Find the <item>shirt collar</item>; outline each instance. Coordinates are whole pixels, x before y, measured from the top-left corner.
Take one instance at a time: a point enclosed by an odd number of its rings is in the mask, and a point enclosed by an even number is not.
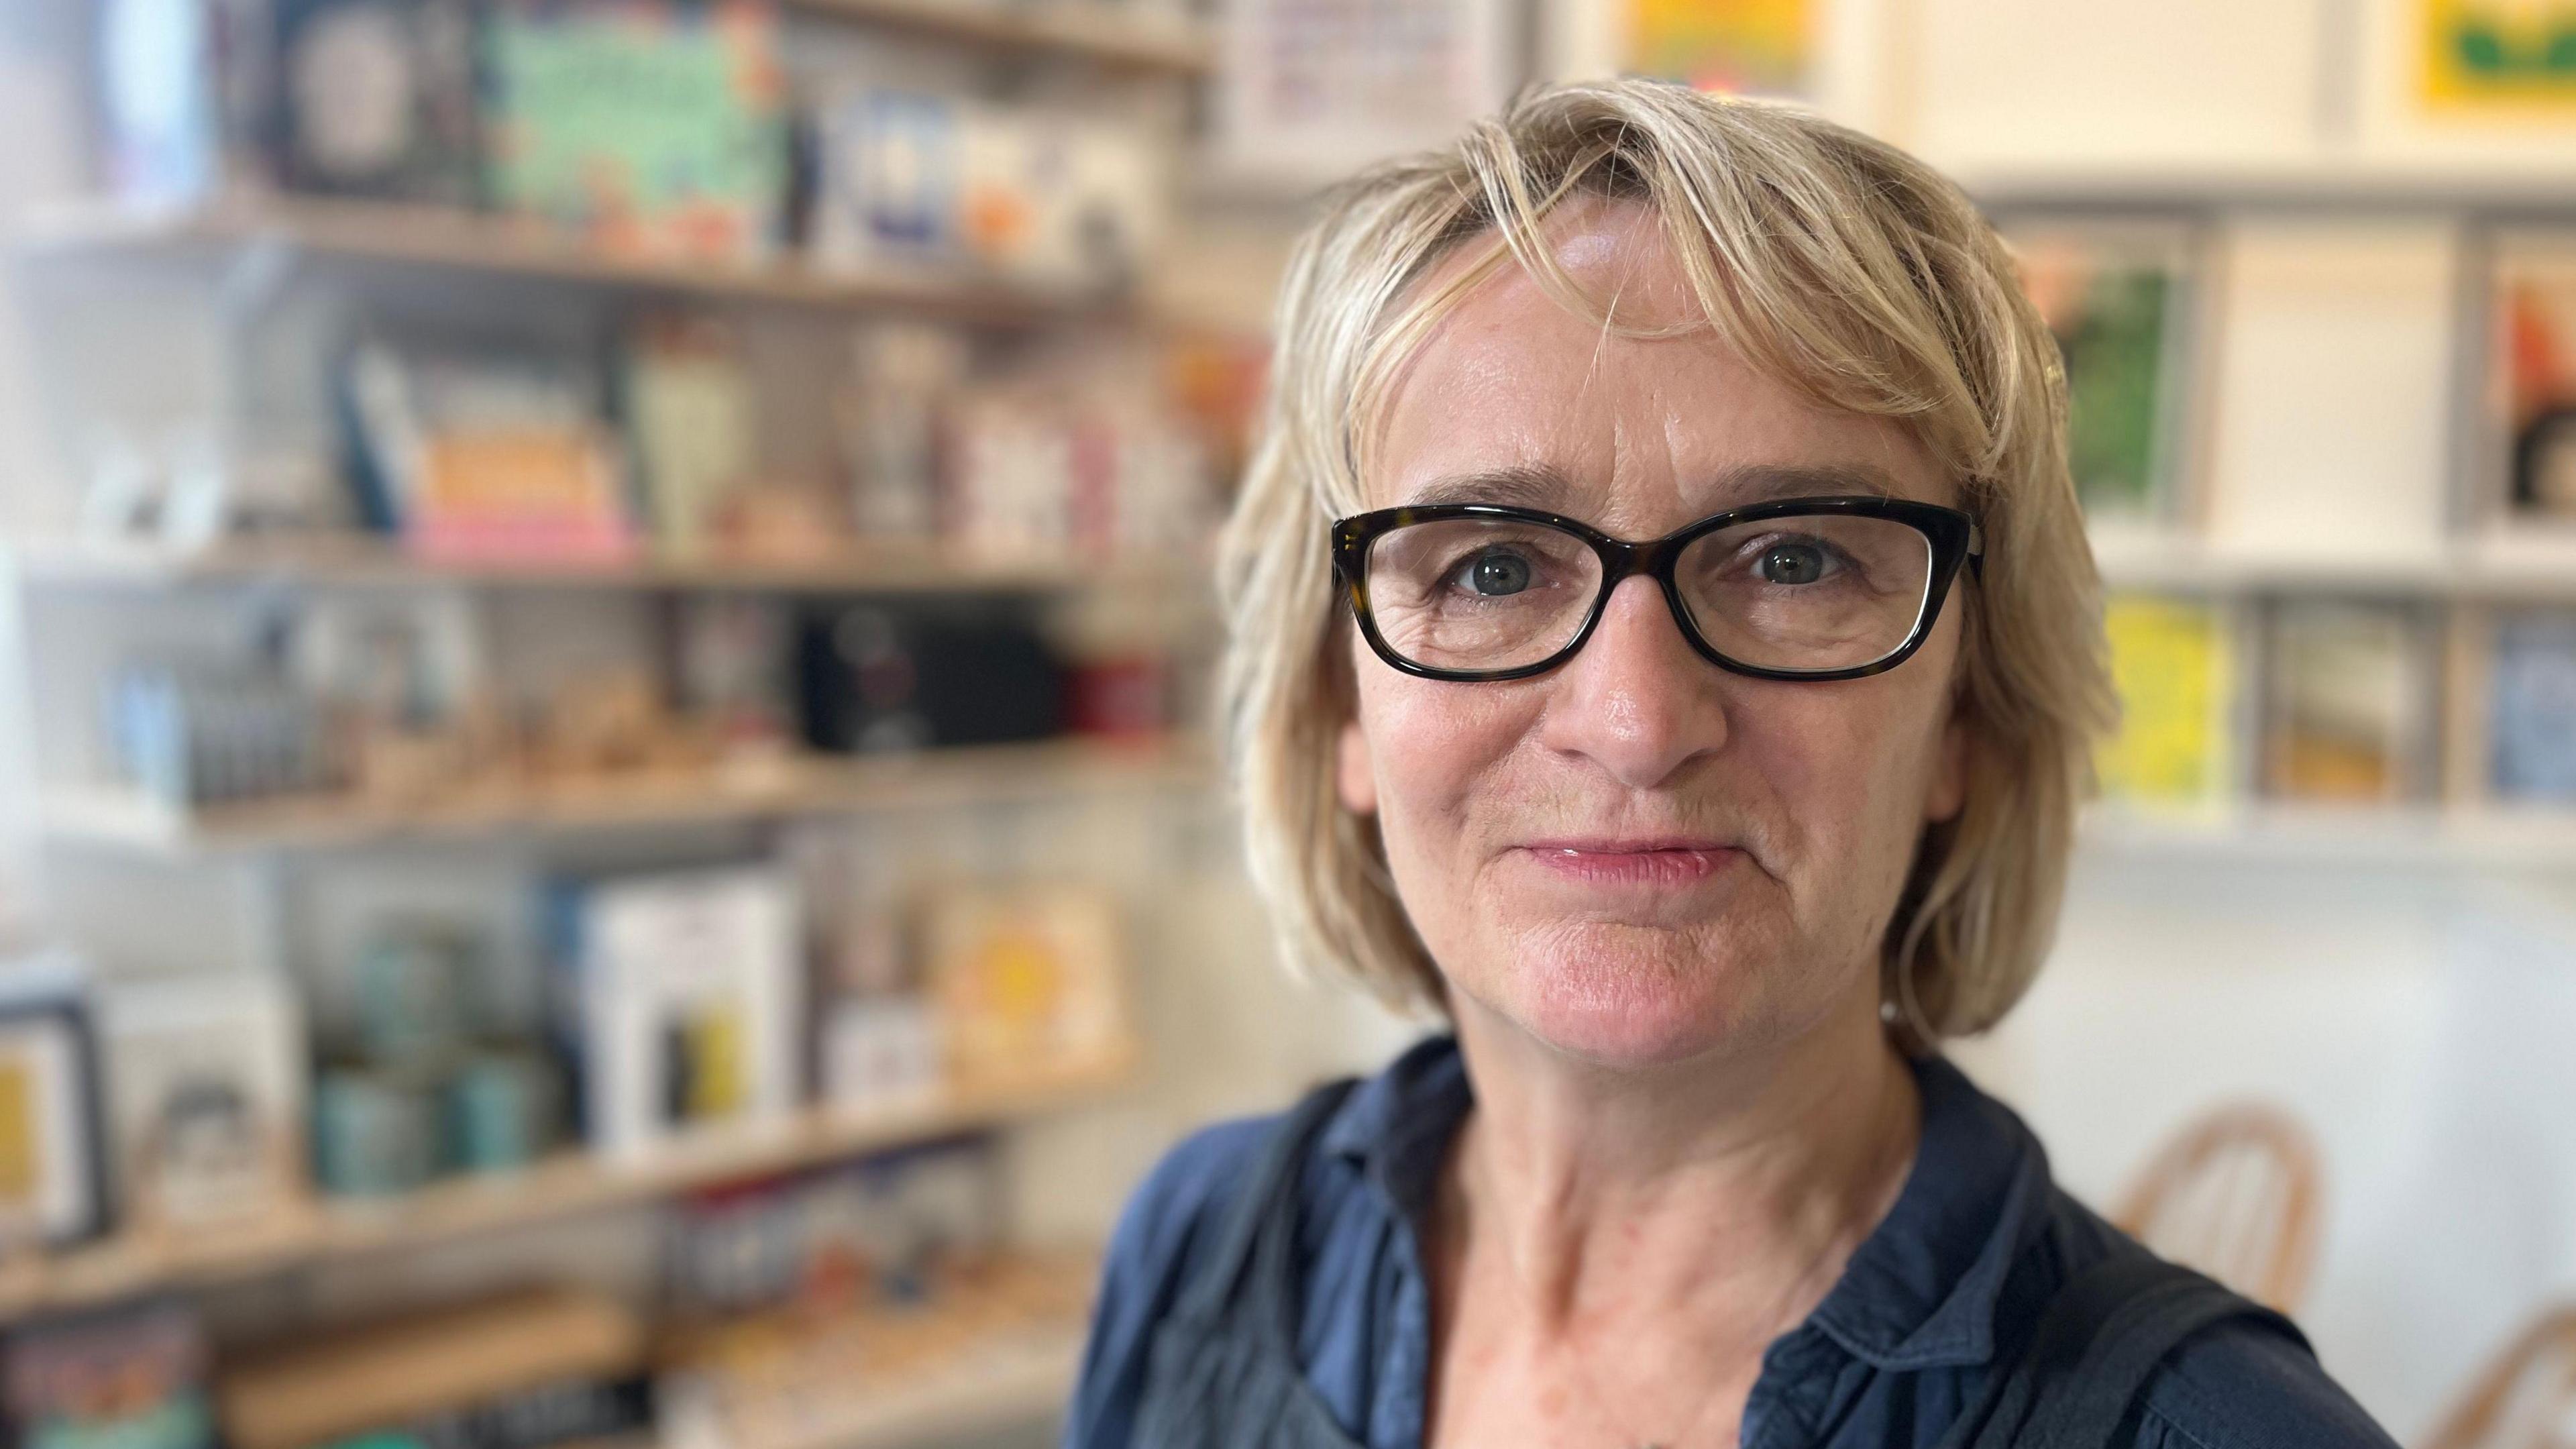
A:
[[[2045,1154],[2024,1124],[1941,1057],[1913,1059],[1922,1105],[1921,1135],[1914,1165],[1888,1214],[1859,1247],[1808,1322],[1856,1357],[1886,1371],[1984,1363],[1994,1355],[1994,1315],[2005,1281],[2026,1240],[2043,1223],[2050,1189]],[[1324,1129],[1323,1150],[1358,1165],[1410,1222],[1423,1223],[1449,1141],[1474,1099],[1454,1035],[1440,1034],[1419,1041],[1351,1092]]]

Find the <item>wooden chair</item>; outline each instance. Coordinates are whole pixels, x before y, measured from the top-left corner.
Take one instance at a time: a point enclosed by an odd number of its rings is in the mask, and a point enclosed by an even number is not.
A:
[[[2114,1216],[2118,1225],[2164,1257],[2188,1265],[2277,1310],[2293,1314],[2302,1301],[2314,1255],[2322,1186],[2318,1156],[2306,1131],[2285,1114],[2263,1105],[2241,1104],[2216,1109],[2191,1123],[2153,1158]]]
[[[2500,1354],[2426,1443],[2427,1449],[2576,1449],[2576,1303],[2546,1312]]]

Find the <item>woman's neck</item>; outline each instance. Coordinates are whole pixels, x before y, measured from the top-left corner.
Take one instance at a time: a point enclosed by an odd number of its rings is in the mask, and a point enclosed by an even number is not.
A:
[[[1486,1257],[1534,1331],[1615,1323],[1684,1334],[1716,1353],[1748,1344],[1754,1353],[1809,1314],[1901,1190],[1921,1127],[1914,1076],[1886,1039],[1873,1010],[1850,1010],[1793,1040],[1643,1071],[1609,1070],[1559,1053],[1462,999],[1457,1025],[1477,1104],[1457,1134],[1443,1179],[1440,1255],[1456,1268]]]

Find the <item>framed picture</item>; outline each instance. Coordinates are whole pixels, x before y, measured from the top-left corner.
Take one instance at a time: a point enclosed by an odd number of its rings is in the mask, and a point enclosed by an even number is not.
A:
[[[1526,68],[1517,41],[1517,8],[1505,0],[1384,0],[1359,8],[1334,0],[1226,0],[1216,152],[1220,175],[1256,187],[1307,187],[1335,180],[1378,158],[1447,143],[1472,121],[1500,108]]]
[[[96,1051],[88,1012],[78,995],[48,995],[0,1001],[0,1251],[66,1244],[96,1235],[105,1225],[105,1196],[96,1089]]]
[[[937,892],[927,901],[920,924],[925,973],[942,1037],[942,1054],[951,1077],[972,1082],[1000,1080],[1106,1060],[1129,1041],[1121,933],[1114,901],[1094,890],[1071,885],[1006,888],[957,887]]]
[[[121,1209],[135,1228],[173,1230],[263,1216],[292,1203],[301,1191],[304,1049],[300,1012],[290,989],[272,977],[224,974],[122,984],[103,992],[100,1009],[112,1177]]]

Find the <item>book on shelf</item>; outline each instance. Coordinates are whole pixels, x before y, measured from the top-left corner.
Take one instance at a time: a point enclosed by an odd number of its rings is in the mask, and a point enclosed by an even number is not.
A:
[[[2214,803],[2232,794],[2237,768],[2238,665],[2234,621],[2227,607],[2210,602],[2134,594],[2115,596],[2106,603],[2105,626],[2121,713],[2118,731],[2096,751],[2094,764],[2104,798],[2128,804],[2170,806]]]
[[[2180,435],[2194,285],[2191,236],[2179,226],[2111,226],[2019,223],[2010,232],[2024,286],[2061,349],[2069,397],[2069,466],[2089,520],[2094,524],[2172,526],[2187,510],[2178,496]]]
[[[483,27],[489,186],[501,209],[549,219],[601,248],[620,254],[728,259],[764,256],[777,244],[790,180],[787,100],[779,16],[770,0],[489,0]]]
[[[2502,450],[2506,458],[2508,513],[2519,518],[2576,522],[2576,241],[2561,237],[2552,245],[2508,249],[2500,260],[2497,279],[2496,366],[2501,375]]]
[[[787,1125],[803,1100],[804,957],[797,893],[789,873],[764,863],[559,883],[549,893],[558,1035],[575,1069],[585,1133],[595,1150],[633,1158],[697,1131]]]
[[[556,349],[493,345],[466,347],[401,338],[369,338],[353,349],[335,378],[356,511],[370,529],[399,536],[412,551],[437,561],[468,562],[507,559],[609,563],[631,559],[637,546],[616,449],[602,421],[602,382],[585,362]]]
[[[2491,681],[2488,709],[2492,791],[2500,800],[2576,804],[2576,612],[2532,610],[2498,620],[2488,667]]]
[[[2207,525],[2214,544],[2276,554],[2292,552],[2340,558],[2430,558],[2449,534],[2457,290],[2464,229],[2458,220],[2239,217],[2222,225],[2212,366]]]
[[[2274,605],[2265,642],[2264,791],[2279,799],[2390,804],[2427,795],[2432,787],[2436,671],[2429,632],[2415,610],[2401,605],[2301,599]]]

